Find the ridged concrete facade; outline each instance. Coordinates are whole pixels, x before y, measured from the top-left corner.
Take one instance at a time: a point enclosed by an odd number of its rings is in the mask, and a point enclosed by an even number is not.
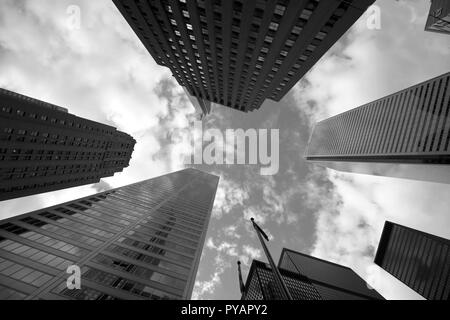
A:
[[[450,297],[450,240],[439,237],[387,221],[384,227],[375,259],[375,263],[398,279],[425,298],[431,300],[443,300],[448,301]]]
[[[305,156],[307,160],[323,162],[340,170],[365,173],[370,173],[373,168],[374,174],[395,176],[391,164],[404,165],[396,168],[405,172],[405,177],[411,176],[414,180],[414,171],[422,170],[419,165],[429,165],[428,175],[437,174],[429,180],[438,180],[442,177],[442,182],[450,182],[449,173],[450,155],[450,72],[403,90],[357,108],[353,109],[317,123],[312,133]],[[426,172],[417,179],[426,179]],[[405,165],[414,165],[413,169],[409,170]],[[368,163],[380,163],[371,167]]]

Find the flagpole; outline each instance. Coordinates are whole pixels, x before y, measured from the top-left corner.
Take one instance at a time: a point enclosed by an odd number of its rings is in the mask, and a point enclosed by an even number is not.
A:
[[[251,218],[251,221],[260,241],[267,258],[272,269],[275,280],[282,294],[284,300],[293,300],[293,299],[285,283],[277,266],[276,266],[268,249],[263,238],[264,237],[268,241],[270,241],[268,237],[260,227],[255,223],[254,218]]]
[[[245,285],[243,281],[241,269],[241,262],[239,261],[237,262],[238,266],[239,282],[240,287],[240,291],[242,295],[242,298],[240,299],[245,299]]]

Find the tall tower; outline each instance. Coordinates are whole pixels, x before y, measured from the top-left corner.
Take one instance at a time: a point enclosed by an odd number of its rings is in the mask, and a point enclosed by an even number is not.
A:
[[[0,201],[82,185],[96,183],[103,177],[111,176],[128,166],[136,141],[128,134],[118,131],[113,127],[78,117],[69,113],[67,109],[0,88]]]
[[[450,72],[354,109],[348,111],[317,123],[311,136],[306,154],[306,159],[337,170],[359,173],[450,183],[450,85]]]
[[[375,300],[384,299],[377,291],[368,287],[367,283],[350,268],[295,251],[289,249],[283,248],[278,265],[281,274],[294,300]],[[281,294],[278,288],[275,284],[273,274],[270,266],[260,261],[254,260],[251,267],[242,298],[246,300],[278,300]]]
[[[0,299],[190,299],[205,238],[219,178],[192,168],[93,195],[5,220],[0,222]],[[69,276],[65,269],[72,264],[81,268],[81,288],[70,290],[66,283]]]
[[[449,300],[450,296],[450,240],[439,237],[400,225],[386,221],[381,237],[375,259],[375,263],[425,298],[431,300]]]
[[[450,35],[450,2],[447,0],[431,0],[431,5],[425,28],[426,32],[427,31],[433,32]]]
[[[259,108],[266,99],[280,101],[283,97],[339,39],[357,20],[375,0],[191,0],[151,0],[147,1],[127,0],[113,0],[116,6],[158,64],[169,67],[178,83],[186,88],[189,93],[204,103],[208,101],[221,104],[238,110],[248,112]]]

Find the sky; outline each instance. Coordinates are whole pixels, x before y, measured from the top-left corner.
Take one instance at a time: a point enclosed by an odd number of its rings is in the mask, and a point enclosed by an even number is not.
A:
[[[423,31],[430,1],[416,0],[401,1],[379,0],[375,4],[377,8],[365,14],[280,102],[266,101],[259,110],[247,114],[216,105],[203,123],[204,129],[279,129],[279,172],[274,175],[261,175],[258,165],[196,165],[196,168],[221,176],[192,299],[236,299],[240,298],[236,261],[241,260],[245,279],[252,259],[266,260],[249,220],[253,216],[270,237],[269,247],[276,262],[283,246],[351,267],[386,299],[422,299],[417,294],[374,264],[373,260],[384,223],[388,220],[450,239],[450,185],[434,183],[338,172],[306,162],[303,157],[313,123],[450,71],[450,36]],[[185,167],[184,160],[191,150],[189,136],[195,119],[194,110],[183,90],[174,80],[169,69],[156,64],[110,0],[62,0],[1,0],[0,5],[0,87],[68,108],[70,113],[113,126],[132,135],[137,141],[130,165],[122,172],[95,184],[1,202],[0,218],[5,218],[175,171]],[[379,28],[374,28],[374,14],[379,11]]]

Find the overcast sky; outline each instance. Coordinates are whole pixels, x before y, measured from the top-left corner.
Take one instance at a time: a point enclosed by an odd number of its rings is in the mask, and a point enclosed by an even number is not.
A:
[[[248,220],[252,215],[271,236],[270,248],[277,262],[283,246],[349,266],[388,299],[420,299],[418,295],[372,263],[385,219],[450,239],[450,185],[353,174],[340,173],[305,162],[303,156],[312,125],[318,121],[449,71],[450,37],[423,31],[430,1],[420,0],[397,1],[380,0],[375,3],[381,10],[381,30],[372,30],[367,27],[367,16],[363,16],[311,71],[278,103],[267,101],[260,110],[245,114],[215,105],[204,127],[224,130],[231,128],[280,129],[280,171],[274,176],[260,176],[259,167],[250,165],[210,166],[203,165],[198,168],[221,176],[220,183],[200,265],[193,297],[197,299],[239,299],[236,261],[241,258],[245,278],[253,258],[262,258],[262,251]],[[81,1],[75,0],[0,0],[0,87],[24,94],[68,108],[73,114],[111,125],[132,135],[137,141],[130,166],[122,172],[97,184],[2,202],[0,206],[0,218],[5,218],[119,186],[164,174],[183,168],[183,157],[190,151],[187,131],[192,129],[194,111],[181,88],[174,81],[169,69],[156,64],[110,0]],[[73,28],[71,4],[81,8],[80,29]]]

